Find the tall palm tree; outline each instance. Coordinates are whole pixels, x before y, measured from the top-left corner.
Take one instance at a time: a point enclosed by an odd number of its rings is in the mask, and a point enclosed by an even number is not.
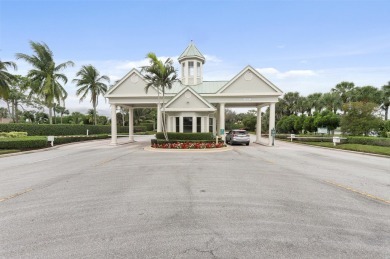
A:
[[[166,140],[169,140],[166,131],[165,122],[166,124],[165,117],[165,89],[171,89],[174,82],[178,81],[176,69],[173,66],[173,60],[169,58],[164,62],[158,60],[156,55],[151,52],[147,54],[147,58],[149,58],[150,65],[142,67],[142,72],[145,73],[144,77],[147,82],[145,89],[146,94],[151,86],[157,88],[158,94],[158,104],[160,107],[160,90],[162,93],[162,129]]]
[[[30,97],[34,94],[42,98],[49,111],[49,123],[52,124],[52,111],[54,100],[61,104],[66,98],[68,94],[60,82],[61,80],[65,85],[68,80],[66,76],[60,72],[69,66],[74,66],[74,62],[69,61],[56,65],[54,61],[53,53],[45,43],[39,43],[30,41],[30,45],[35,55],[29,55],[21,53],[16,54],[17,59],[22,59],[34,67],[27,74],[31,81],[31,86]]]
[[[15,71],[17,68],[16,64],[14,62],[8,61],[2,62],[0,59],[0,98],[2,98],[7,99],[10,89],[10,85],[12,80],[14,77],[13,75],[9,73],[7,67],[13,67]]]
[[[351,82],[343,81],[335,86],[335,87],[331,89],[331,91],[339,94],[342,100],[343,104],[349,102],[352,96],[351,97],[352,90],[353,90],[355,86],[353,82]]]
[[[382,93],[382,101],[381,110],[382,108],[385,112],[385,120],[388,120],[388,113],[390,105],[390,80],[387,85],[383,85],[381,89]]]
[[[314,93],[307,96],[307,110],[309,117],[312,113],[313,108],[316,112],[321,112],[322,109],[324,105],[323,106],[322,97],[322,93]]]
[[[104,95],[107,91],[108,87],[104,82],[110,83],[109,77],[105,75],[100,76],[99,72],[94,66],[90,65],[84,65],[76,74],[77,77],[80,77],[80,79],[75,78],[72,82],[76,83],[76,86],[79,87],[76,93],[79,97],[81,94],[80,101],[84,100],[88,94],[90,94],[93,107],[94,126],[97,124],[97,118],[96,107],[98,104],[98,99],[100,95]]]
[[[322,102],[324,106],[327,110],[331,111],[336,114],[337,111],[342,109],[342,100],[339,94],[334,92],[330,92],[328,93],[324,93],[322,96]]]

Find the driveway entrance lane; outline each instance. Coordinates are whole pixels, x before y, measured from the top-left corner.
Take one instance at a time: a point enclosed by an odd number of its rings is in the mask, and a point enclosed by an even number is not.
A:
[[[390,242],[388,216],[390,212],[388,206],[352,194],[322,183],[315,175],[301,170],[302,165],[293,162],[290,167],[274,162],[270,148],[255,145],[248,147],[234,146],[235,151],[219,153],[159,153],[142,151],[138,142],[135,148],[127,146],[112,149],[110,154],[96,150],[96,157],[100,164],[94,167],[87,163],[80,174],[69,179],[58,181],[51,185],[0,205],[0,244],[7,244],[0,249],[0,257],[50,257],[105,258],[109,257],[130,258],[204,258],[315,257],[355,257],[386,258],[390,253],[387,243]],[[80,153],[80,164],[85,153]]]
[[[257,154],[258,159],[266,159],[285,167],[287,171],[294,168],[299,169],[295,173],[314,177],[312,178],[326,182],[329,181],[367,193],[384,199],[385,200],[390,200],[390,158],[378,157],[367,155],[324,149],[282,142],[278,141],[276,147],[272,148],[261,147],[254,151],[247,149],[241,149],[246,154]]]

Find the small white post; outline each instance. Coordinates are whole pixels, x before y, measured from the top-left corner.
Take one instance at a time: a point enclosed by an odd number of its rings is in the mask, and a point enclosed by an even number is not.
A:
[[[89,130],[87,128],[87,132],[86,134],[88,137],[89,133]]]

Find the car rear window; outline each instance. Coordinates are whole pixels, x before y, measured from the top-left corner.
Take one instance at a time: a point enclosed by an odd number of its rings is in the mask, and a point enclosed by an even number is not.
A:
[[[233,131],[233,134],[241,135],[245,135],[248,133],[245,131]]]

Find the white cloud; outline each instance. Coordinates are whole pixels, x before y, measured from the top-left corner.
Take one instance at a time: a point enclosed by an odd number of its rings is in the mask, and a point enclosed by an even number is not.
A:
[[[317,73],[312,70],[290,70],[285,72],[281,72],[278,70],[274,68],[270,67],[271,68],[260,68],[256,69],[257,71],[266,76],[266,75],[270,75],[275,76],[278,78],[282,78],[301,77],[308,77],[317,75]]]

